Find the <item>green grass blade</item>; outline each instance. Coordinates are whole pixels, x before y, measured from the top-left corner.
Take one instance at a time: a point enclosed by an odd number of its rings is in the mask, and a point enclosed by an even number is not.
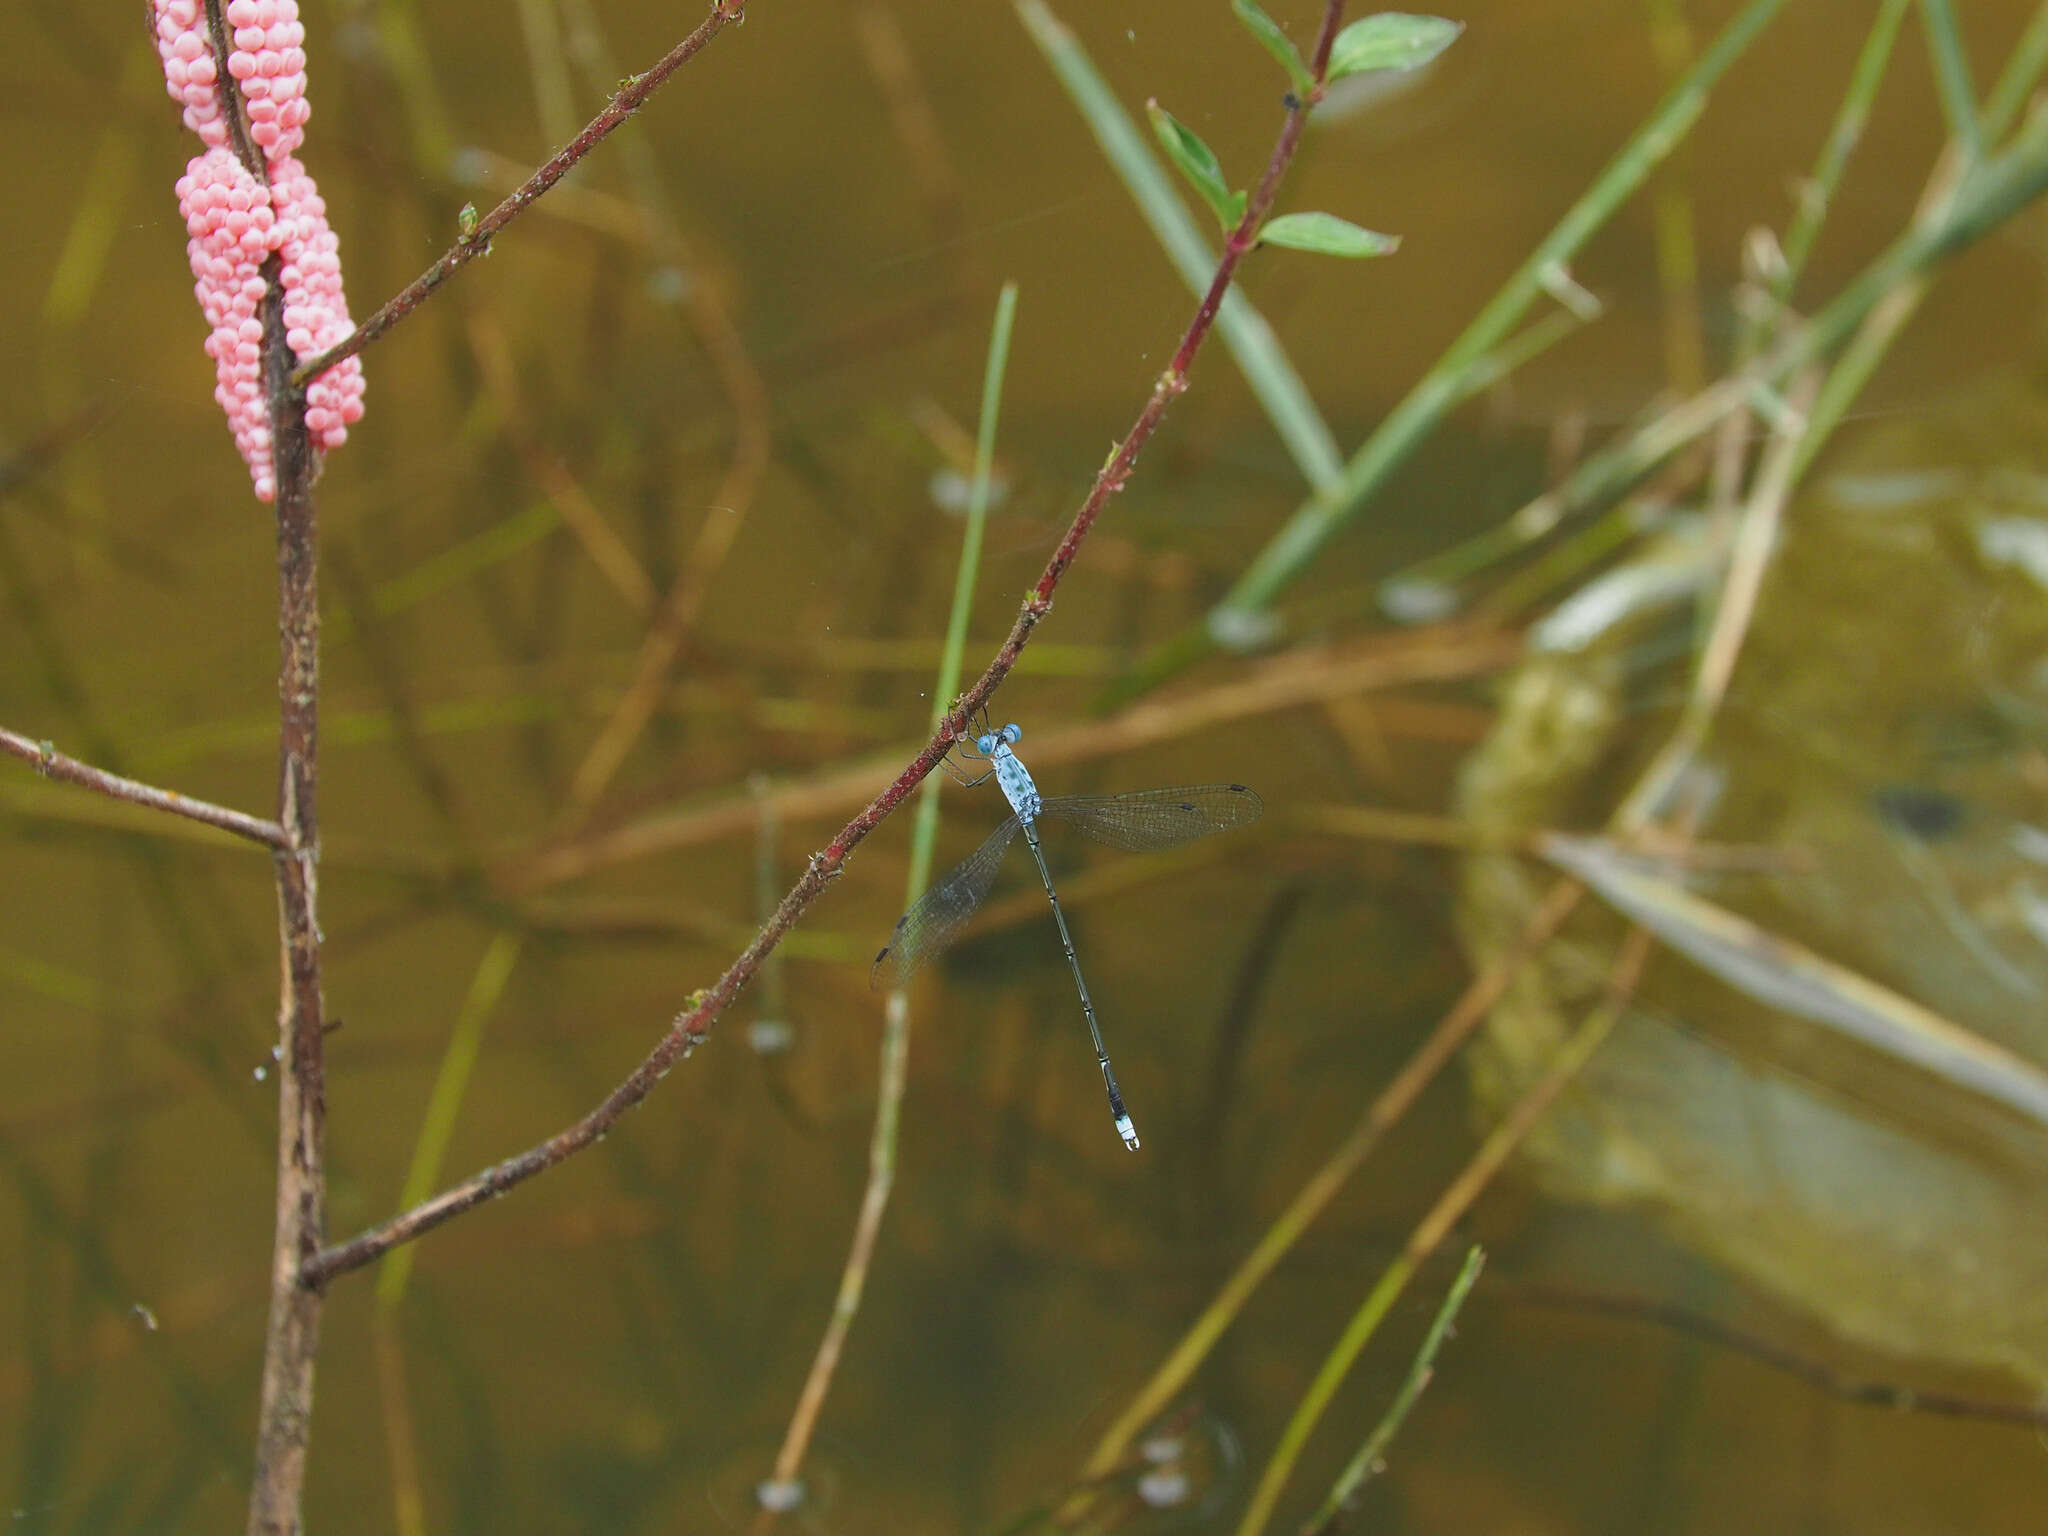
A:
[[[1939,98],[1953,137],[1960,148],[1966,165],[1975,165],[1983,156],[1983,136],[1966,54],[1951,0],[1921,0],[1920,10],[1928,37]]]
[[[1798,205],[1782,244],[1785,267],[1775,285],[1779,297],[1789,301],[1855,147],[1861,139],[1910,0],[1883,0],[1854,66],[1851,82],[1812,172],[1800,190]]]
[[[1985,142],[1995,144],[2004,138],[2028,101],[2048,64],[2048,4],[2044,4],[2036,13],[2014,46],[2005,69],[1986,100],[1983,116]]]
[[[931,729],[936,730],[959,689],[964,649],[983,542],[1002,389],[1014,323],[1018,286],[1006,282],[998,298],[985,369],[975,461],[966,514],[966,521],[945,641],[932,695]],[[905,908],[914,905],[927,888],[937,832],[941,774],[926,776],[913,822],[911,854]]]
[[[518,934],[502,932],[495,937],[477,967],[444,1052],[399,1203],[399,1210],[410,1210],[431,1196],[440,1183],[441,1172],[489,1020],[500,1002],[524,943]],[[381,1263],[375,1293],[379,1311],[388,1314],[402,1301],[418,1246],[406,1243],[391,1251]]]
[[[847,1337],[859,1312],[877,1237],[894,1182],[902,1105],[907,1081],[909,1012],[907,992],[899,986],[887,994],[880,1050],[875,1121],[870,1136],[868,1183],[829,1322],[774,1465],[773,1478],[787,1482],[798,1478],[816,1422],[816,1412],[829,1388]],[[998,299],[984,381],[975,466],[946,639],[933,697],[932,724],[936,730],[956,694],[982,544],[1001,391],[1015,314],[1016,284],[1006,283]],[[925,779],[915,815],[906,905],[914,904],[926,888],[936,833],[941,774],[931,773]]]
[[[1352,1507],[1364,1483],[1381,1469],[1387,1448],[1432,1378],[1436,1359],[1484,1265],[1484,1251],[1476,1244],[1470,1247],[1460,1272],[1451,1285],[1394,1400],[1368,1438],[1336,1480],[1324,1503],[1303,1528],[1314,1536],[1335,1529],[1346,1511]]]

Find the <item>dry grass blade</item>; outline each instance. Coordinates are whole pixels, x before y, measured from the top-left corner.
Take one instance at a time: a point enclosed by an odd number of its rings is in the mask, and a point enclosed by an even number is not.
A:
[[[1543,840],[1543,854],[1553,864],[1590,886],[1616,909],[1719,978],[1756,1000],[1840,1032],[1861,1044],[2048,1126],[2048,1075],[2027,1060],[1903,996],[1654,875],[1605,840],[1554,835]]]
[[[1323,648],[1300,648],[1268,661],[1227,684],[1145,702],[1106,720],[1046,732],[1036,740],[1032,762],[1049,767],[1107,756],[1189,736],[1214,725],[1376,689],[1459,680],[1498,671],[1520,654],[1519,638],[1497,631],[1441,630],[1378,636],[1364,642]],[[500,879],[509,889],[534,890],[608,867],[749,831],[762,811],[763,798],[741,792],[709,804],[665,813],[539,852],[506,868]],[[827,771],[816,778],[776,787],[765,799],[785,822],[834,814],[863,803],[891,780],[903,754],[900,748],[881,759]]]

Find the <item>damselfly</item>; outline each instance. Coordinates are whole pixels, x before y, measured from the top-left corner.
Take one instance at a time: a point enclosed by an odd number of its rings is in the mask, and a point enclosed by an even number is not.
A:
[[[1028,843],[1045,888],[1090,1031],[1117,1130],[1131,1150],[1141,1144],[1114,1075],[1059,900],[1041,848],[1037,822],[1061,820],[1097,842],[1132,852],[1157,852],[1177,847],[1209,834],[1250,824],[1264,809],[1259,795],[1240,783],[1165,788],[1110,795],[1042,797],[1014,748],[1022,729],[1012,722],[998,731],[983,731],[963,753],[989,762],[989,771],[965,783],[977,785],[993,775],[1012,808],[1012,814],[966,859],[935,884],[897,923],[888,944],[877,956],[870,975],[872,986],[900,985],[953,938],[986,898],[1005,853],[1020,830]]]

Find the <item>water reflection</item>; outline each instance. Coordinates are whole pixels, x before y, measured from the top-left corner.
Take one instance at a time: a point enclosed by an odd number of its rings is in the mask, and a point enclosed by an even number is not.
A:
[[[1099,1532],[1130,1536],[1161,1536],[1167,1532],[1210,1528],[1241,1492],[1245,1459],[1238,1435],[1221,1417],[1190,1404],[1175,1410],[1138,1438],[1116,1467],[1094,1482],[1074,1486],[1044,1500],[1037,1508],[1000,1526],[1006,1536],[1054,1536],[1058,1533]]]

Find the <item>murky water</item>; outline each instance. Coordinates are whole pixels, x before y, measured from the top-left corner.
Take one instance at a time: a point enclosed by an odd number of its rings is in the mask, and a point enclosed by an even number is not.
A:
[[[327,632],[322,773],[333,1235],[394,1210],[449,1035],[496,940],[515,938],[441,1182],[539,1141],[603,1097],[922,730],[960,535],[932,494],[973,425],[989,311],[1005,279],[1023,295],[969,665],[981,665],[1192,308],[1009,7],[759,1],[635,121],[368,358],[368,414],[320,484]],[[1049,793],[1240,780],[1266,797],[1262,826],[1151,865],[1056,845],[1062,894],[1145,1149],[1118,1144],[1046,908],[1021,856],[982,926],[917,989],[895,1196],[812,1457],[803,1530],[982,1530],[1056,1503],[1111,1420],[1462,985],[1448,854],[1334,834],[1317,809],[1358,803],[1432,810],[1491,718],[1482,676],[1371,697],[1213,661],[1176,683],[1183,706],[1140,737],[1090,713],[1120,669],[1201,617],[1301,499],[1300,480],[1220,350],[1209,352],[998,701]],[[307,1512],[314,1529],[384,1531],[413,1475],[432,1531],[712,1531],[745,1526],[829,1312],[865,1177],[881,1014],[866,968],[902,903],[906,819],[872,837],[758,986],[604,1147],[423,1239],[395,1328],[379,1344],[371,1274],[338,1281],[326,1320]],[[18,1532],[222,1530],[242,1518],[272,1223],[275,902],[266,858],[37,780],[10,761],[0,779],[0,1507]],[[275,581],[270,529],[214,406],[171,185],[189,154],[132,5],[0,11],[11,126],[0,436],[25,471],[0,498],[0,725],[197,796],[267,813],[274,787]],[[1635,1221],[1551,1204],[1511,1177],[1467,1224],[1495,1259],[1366,1510],[1381,1530],[2027,1530],[2048,1463],[2027,1430],[1860,1408],[1679,1330],[1543,1301],[1537,1285],[1670,1301],[1856,1375],[2024,1399],[2026,1386],[1854,1351]],[[1331,209],[1407,241],[1397,257],[1361,266],[1266,250],[1245,276],[1347,452],[1404,393],[1643,117],[1660,86],[1642,5],[1461,6],[1468,32],[1429,74],[1314,131],[1282,206]],[[308,4],[314,118],[303,159],[321,180],[359,318],[446,247],[465,200],[484,208],[699,14],[656,5],[413,6]],[[1451,420],[1287,599],[1301,669],[1345,664],[1387,573],[1501,518],[1539,488],[1559,422],[1619,426],[1669,379],[1649,202],[1638,200],[1573,267],[1608,315]],[[1436,1087],[1263,1290],[1163,1428],[1181,1449],[1126,1468],[1102,1520],[1123,1530],[1226,1529],[1335,1334],[1474,1140],[1462,1079]],[[1782,219],[1848,75],[1867,6],[1794,4],[1716,96],[1686,155],[1708,346],[1726,346],[1742,233]],[[1102,0],[1066,14],[1128,107],[1156,95],[1249,180],[1277,131],[1283,79],[1216,0]],[[2037,357],[2040,221],[2031,213],[1962,260],[1900,344],[1862,409],[1909,418]],[[1808,278],[1826,296],[1900,228],[1942,132],[1916,17]],[[1314,1440],[1282,1518],[1299,1520],[1379,1416],[1455,1264],[1427,1266]],[[690,590],[680,658],[616,773],[589,759],[635,669],[650,599]],[[2004,60],[2028,8],[1983,2],[1965,16],[1980,88]],[[991,788],[947,794],[941,859],[969,851],[1001,811]],[[665,835],[620,854],[600,835],[654,823]]]

